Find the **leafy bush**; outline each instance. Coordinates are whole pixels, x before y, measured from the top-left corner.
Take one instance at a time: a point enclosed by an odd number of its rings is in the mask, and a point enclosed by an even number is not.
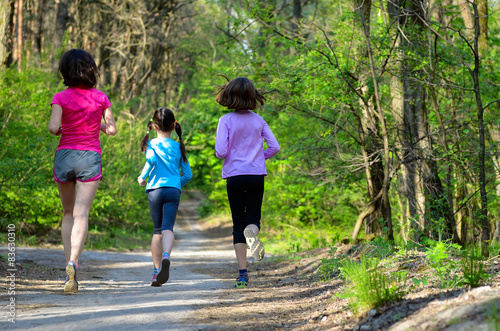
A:
[[[451,256],[459,254],[461,247],[457,244],[451,244],[443,241],[433,242],[433,246],[427,249],[426,254],[427,254],[426,258],[428,261],[430,266],[434,269],[435,273],[439,278],[440,282],[439,286],[445,288],[453,288],[461,283],[461,278],[459,275],[459,264],[452,259]]]

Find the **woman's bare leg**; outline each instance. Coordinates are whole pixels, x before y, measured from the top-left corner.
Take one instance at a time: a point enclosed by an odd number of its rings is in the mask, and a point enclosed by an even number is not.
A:
[[[77,263],[80,258],[87,235],[89,223],[89,215],[91,206],[100,183],[101,182],[97,180],[90,182],[83,182],[71,183],[57,184],[63,205],[63,225],[61,226],[63,235],[64,252],[67,262],[72,260]],[[72,215],[68,214],[71,209]],[[73,189],[70,188],[72,183]],[[76,187],[76,196],[75,193],[75,185]],[[74,204],[71,206],[71,201]]]
[[[63,242],[64,251],[67,264],[70,260],[71,248],[71,236],[73,225],[73,210],[75,202],[76,183],[74,182],[63,183],[57,182],[56,181],[63,209],[63,218],[61,226],[61,231]]]

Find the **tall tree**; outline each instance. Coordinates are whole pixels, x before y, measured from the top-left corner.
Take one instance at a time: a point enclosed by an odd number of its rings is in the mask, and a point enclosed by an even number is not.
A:
[[[11,29],[12,23],[11,23],[14,1],[15,0],[0,0],[0,69],[7,65],[7,60],[12,50],[10,45],[11,41],[11,35],[12,31]]]
[[[62,45],[64,33],[66,32],[67,27],[69,18],[68,13],[68,8],[69,0],[56,0],[56,13],[54,19],[54,27],[52,39],[53,44],[52,47],[52,61],[54,69],[57,65],[57,61],[59,60],[56,55],[57,55],[59,49]]]
[[[365,39],[369,38],[370,32],[372,2],[364,0],[354,1],[354,11],[357,17],[355,26],[358,31],[359,40],[354,44],[356,61],[357,65],[356,74],[360,88],[360,107],[361,111],[358,117],[360,135],[362,144],[361,149],[364,160],[369,202],[368,208],[362,213],[358,219],[358,225],[362,217],[365,224],[365,234],[382,234],[383,222],[387,220],[388,200],[382,199],[383,194],[378,194],[384,190],[384,171],[383,140],[380,133],[380,123],[377,116],[377,108],[373,91],[370,87],[373,86],[372,77],[369,62],[369,51]],[[359,226],[354,229],[354,236],[356,236]]]

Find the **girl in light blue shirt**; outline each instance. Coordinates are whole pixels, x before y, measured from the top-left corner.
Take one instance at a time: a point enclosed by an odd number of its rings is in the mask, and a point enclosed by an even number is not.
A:
[[[173,112],[167,108],[158,108],[155,112],[152,119],[148,122],[148,131],[141,143],[141,149],[146,155],[146,162],[141,174],[138,178],[139,185],[146,186],[146,178],[149,177],[146,188],[152,218],[154,225],[154,231],[151,246],[151,251],[154,265],[151,286],[160,286],[168,281],[169,277],[170,256],[174,240],[173,228],[180,199],[181,189],[192,177],[191,171],[182,137],[182,130],[180,125],[175,119]],[[149,133],[152,128],[156,131],[158,137],[149,141]],[[174,141],[170,136],[174,129],[179,137],[179,142]]]

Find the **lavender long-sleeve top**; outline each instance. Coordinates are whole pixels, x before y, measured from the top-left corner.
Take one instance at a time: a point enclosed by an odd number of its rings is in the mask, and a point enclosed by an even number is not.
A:
[[[216,138],[215,148],[217,157],[225,160],[223,165],[222,174],[222,178],[226,178],[239,175],[267,175],[265,161],[278,153],[280,149],[279,144],[265,120],[260,116],[249,110],[239,110],[225,115],[219,119]],[[268,147],[265,151],[263,148],[263,139]]]

